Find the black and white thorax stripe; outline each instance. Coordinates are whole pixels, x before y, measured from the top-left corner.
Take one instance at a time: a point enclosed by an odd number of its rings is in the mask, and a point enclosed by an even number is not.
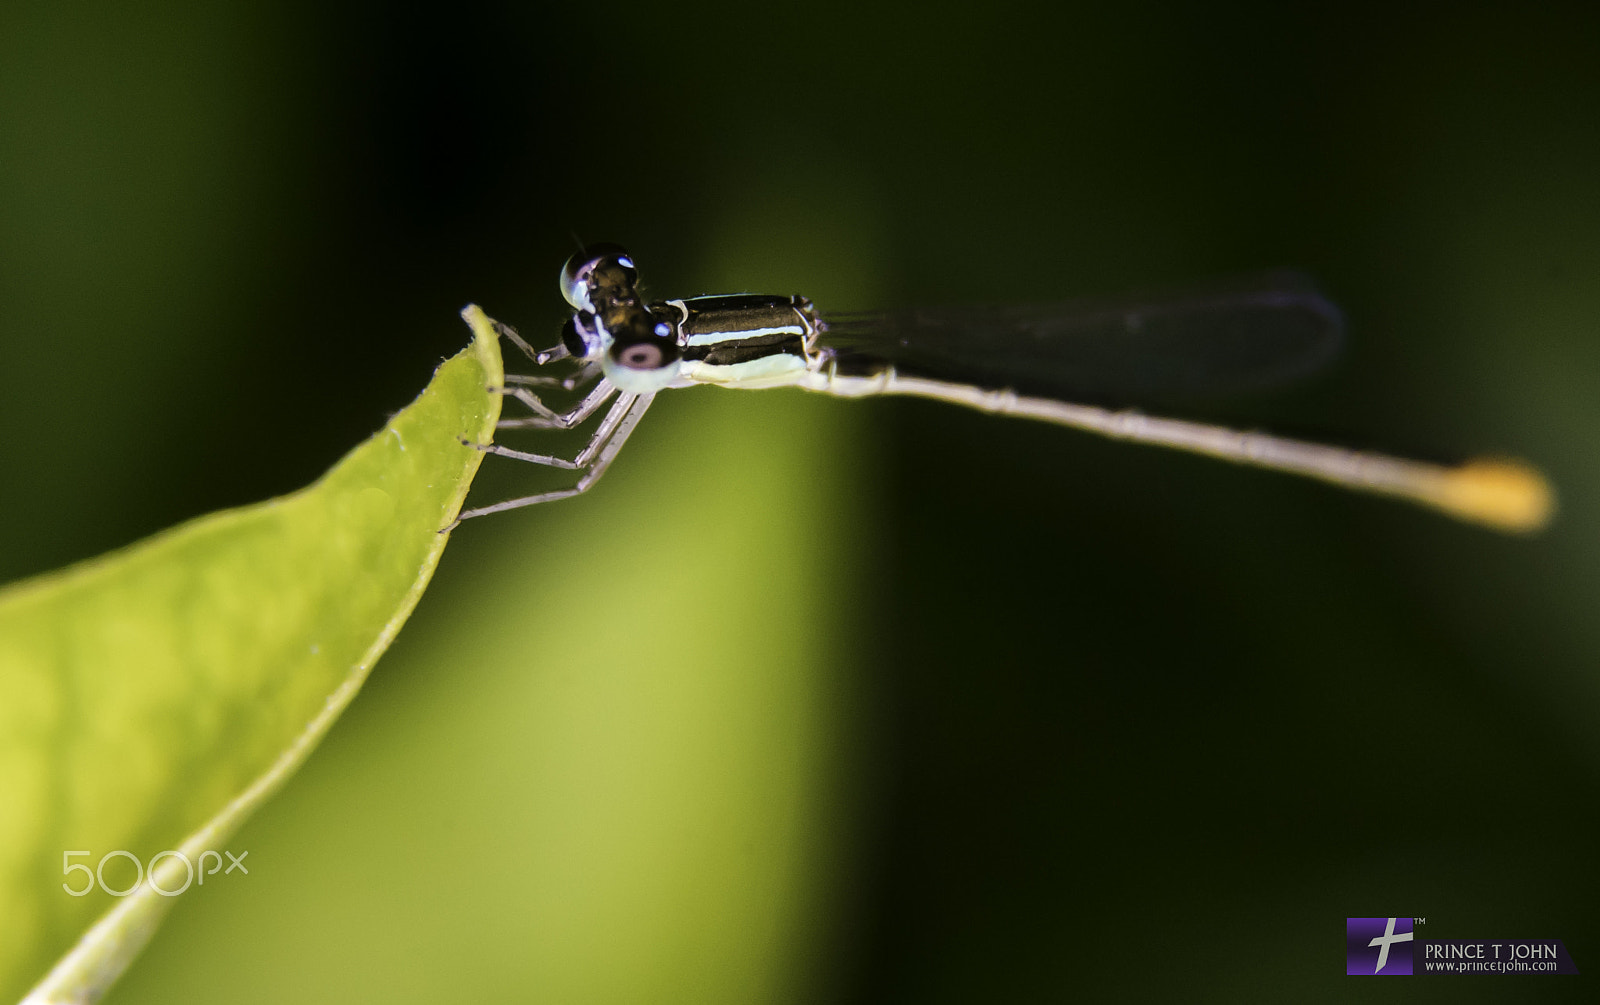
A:
[[[742,386],[793,384],[806,371],[814,370],[821,362],[816,341],[821,326],[809,300],[801,296],[725,295],[665,301],[684,359],[679,381],[686,383],[738,384]]]

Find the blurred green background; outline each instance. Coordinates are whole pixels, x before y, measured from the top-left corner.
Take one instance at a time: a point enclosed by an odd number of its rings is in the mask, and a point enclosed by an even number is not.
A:
[[[0,10],[0,582],[80,560],[195,515],[300,487],[401,406],[469,335],[454,314],[468,300],[548,343],[563,320],[555,277],[576,236],[628,244],[652,293],[804,292],[824,308],[1051,300],[1288,265],[1310,271],[1347,310],[1351,345],[1330,373],[1284,393],[1186,404],[1188,414],[1406,451],[1521,454],[1547,468],[1563,494],[1558,524],[1539,539],[1507,539],[1409,508],[1273,475],[918,402],[839,402],[790,392],[686,391],[663,396],[608,478],[588,497],[464,525],[411,624],[303,775],[229,843],[253,869],[190,894],[109,1001],[1219,1001],[1583,997],[1581,982],[1352,984],[1341,975],[1341,917],[1412,913],[1434,938],[1564,938],[1580,968],[1600,968],[1596,837],[1600,706],[1600,16],[1593,7],[1210,4],[679,5],[15,3]],[[524,491],[529,473],[490,463],[473,501]]]

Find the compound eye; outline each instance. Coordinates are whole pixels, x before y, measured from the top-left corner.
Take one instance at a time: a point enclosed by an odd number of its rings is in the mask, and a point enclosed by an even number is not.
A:
[[[596,244],[588,247],[570,257],[563,267],[560,286],[563,297],[574,309],[593,312],[598,310],[591,294],[597,288],[631,293],[636,285],[637,273],[631,254],[617,244]]]
[[[641,343],[620,347],[614,353],[616,362],[625,367],[636,370],[654,370],[662,366],[666,360],[665,355],[660,346],[653,343]]]
[[[593,332],[593,317],[587,317],[588,324],[580,328],[577,317],[568,317],[562,329],[561,338],[562,345],[566,348],[571,356],[581,359],[587,358],[598,342],[598,338]]]

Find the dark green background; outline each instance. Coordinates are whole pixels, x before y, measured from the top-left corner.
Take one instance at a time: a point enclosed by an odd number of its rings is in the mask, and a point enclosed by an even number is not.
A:
[[[1600,770],[1600,533],[1600,17],[1592,7],[984,4],[872,5],[90,4],[11,2],[0,11],[0,581],[90,556],[191,516],[298,488],[404,403],[466,335],[452,315],[468,299],[548,342],[561,321],[554,276],[577,236],[628,243],[653,293],[804,292],[825,307],[1048,300],[1279,266],[1305,268],[1347,309],[1351,345],[1329,374],[1287,393],[1191,405],[1191,413],[1412,452],[1521,454],[1546,468],[1563,494],[1558,523],[1535,540],[1508,539],[1402,506],[1277,476],[916,402],[774,402],[775,415],[819,418],[846,465],[851,528],[808,520],[802,503],[773,515],[774,534],[846,541],[850,614],[820,625],[854,681],[834,710],[847,741],[837,775],[836,864],[810,878],[828,907],[771,998],[829,1001],[1253,1000],[1583,998],[1583,982],[1369,985],[1340,976],[1343,916],[1426,915],[1432,938],[1562,938],[1585,971],[1600,969],[1595,804]],[[111,1001],[215,1000],[294,972],[298,958],[187,954],[212,917],[186,905]],[[701,420],[760,422],[767,398],[709,406],[700,390],[664,397],[599,494],[634,464],[669,464]],[[418,616],[420,632],[481,567],[560,518],[534,510],[463,528]],[[329,747],[347,742],[429,668],[405,660],[405,634]],[[716,535],[715,526],[663,526],[644,510],[622,528],[653,548]],[[339,828],[295,807],[294,786],[259,824]],[[659,597],[571,597],[617,616]],[[653,998],[695,1000],[695,963]],[[520,473],[497,469],[475,500],[515,491]],[[373,957],[350,951],[356,989]],[[521,612],[559,628],[563,608]]]

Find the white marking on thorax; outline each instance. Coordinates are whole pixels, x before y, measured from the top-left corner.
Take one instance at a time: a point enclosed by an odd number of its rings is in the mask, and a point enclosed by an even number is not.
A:
[[[807,372],[805,358],[785,352],[733,364],[713,364],[702,361],[685,361],[680,369],[679,378],[699,383],[755,388],[790,386],[800,383]]]
[[[804,337],[807,329],[797,324],[788,326],[754,329],[743,329],[731,332],[707,332],[691,335],[686,343],[687,346],[714,345],[726,342],[737,342],[769,335],[792,335]]]

